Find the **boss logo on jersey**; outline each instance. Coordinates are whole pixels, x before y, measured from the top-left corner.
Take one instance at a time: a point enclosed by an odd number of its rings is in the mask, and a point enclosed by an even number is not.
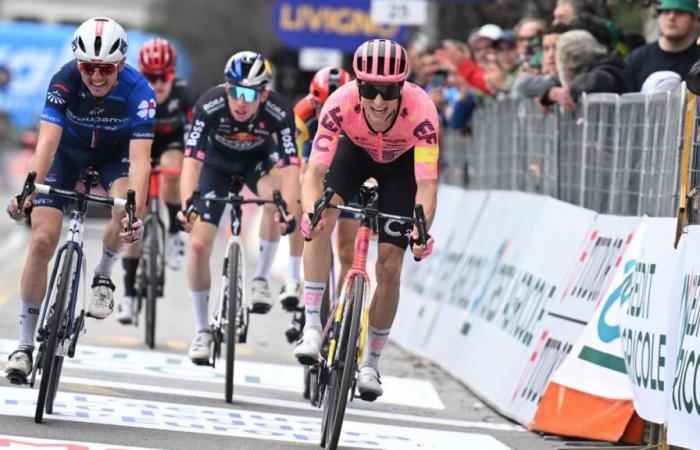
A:
[[[210,112],[210,110],[215,109],[219,109],[223,106],[225,101],[223,97],[218,97],[206,103],[202,106],[205,112]]]
[[[321,121],[321,125],[325,128],[332,132],[338,132],[341,126],[342,118],[339,113],[340,113],[340,107],[336,107],[329,110],[324,116]]]
[[[143,119],[147,118],[151,119],[155,116],[156,112],[156,102],[153,98],[148,100],[142,100],[140,104],[138,105],[137,110],[137,115]]]
[[[285,150],[285,153],[289,155],[293,155],[297,153],[295,145],[293,139],[291,135],[291,130],[288,128],[286,128],[281,131],[283,146]]]
[[[203,131],[205,124],[202,120],[195,120],[195,121],[188,135],[187,146],[195,146]]]
[[[437,134],[435,129],[428,119],[417,125],[413,132],[413,135],[420,140],[422,140],[429,144],[437,144]]]

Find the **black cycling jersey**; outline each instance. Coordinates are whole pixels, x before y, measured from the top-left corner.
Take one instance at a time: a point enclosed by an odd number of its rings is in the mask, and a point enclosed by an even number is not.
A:
[[[200,97],[195,106],[192,125],[186,144],[185,156],[197,159],[208,165],[215,165],[220,170],[235,171],[234,164],[242,159],[261,159],[266,158],[272,161],[276,167],[300,164],[294,137],[295,133],[294,115],[290,105],[281,95],[274,91],[270,91],[267,100],[259,106],[258,113],[246,122],[239,122],[234,119],[228,106],[228,97],[223,84],[211,88]]]
[[[184,138],[189,128],[192,118],[193,110],[196,100],[196,95],[193,89],[189,85],[186,80],[175,78],[170,95],[165,101],[157,106],[155,121],[155,136],[152,148],[152,157],[156,158],[160,156],[163,151],[170,149],[177,149],[184,150]]]

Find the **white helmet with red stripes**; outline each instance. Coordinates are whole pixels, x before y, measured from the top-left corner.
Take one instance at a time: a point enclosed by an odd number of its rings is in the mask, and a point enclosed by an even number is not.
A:
[[[103,17],[96,17],[87,20],[80,25],[75,32],[72,41],[72,49],[75,56],[79,61],[102,63],[115,63],[119,62],[125,58],[128,45],[127,35],[121,25],[111,19]]]

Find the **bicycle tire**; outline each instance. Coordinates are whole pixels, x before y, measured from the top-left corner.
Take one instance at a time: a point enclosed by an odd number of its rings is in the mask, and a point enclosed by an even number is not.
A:
[[[229,404],[233,402],[234,379],[235,346],[238,337],[237,335],[236,318],[239,306],[238,289],[240,265],[239,257],[240,253],[239,244],[234,242],[229,248],[227,274],[228,278],[227,297],[227,315],[226,348],[225,401]]]
[[[145,343],[150,349],[154,349],[155,345],[156,312],[159,278],[158,269],[159,247],[159,241],[154,229],[148,230],[146,251],[148,252],[148,276],[147,274],[148,283],[146,293],[146,309]]]
[[[60,376],[62,369],[64,359],[63,355],[54,357],[53,366],[51,372],[51,377],[52,379],[49,385],[49,391],[47,396],[45,409],[47,414],[53,414],[53,406],[57,392],[58,382],[54,383],[53,379],[60,380]]]
[[[326,449],[332,450],[336,450],[339,441],[347,402],[354,375],[357,352],[357,344],[360,332],[364,294],[364,278],[359,275],[353,276],[353,295],[352,306],[349,310],[351,315],[345,314],[343,320],[345,322],[341,328],[350,327],[340,334],[347,338],[338,345],[344,347],[344,359],[342,370],[338,371],[338,376],[336,381],[339,381],[339,386],[336,393],[335,400],[335,410],[332,415],[332,426],[329,430],[331,433],[327,443]]]
[[[61,268],[61,273],[56,292],[53,308],[53,314],[47,319],[51,322],[47,325],[48,329],[48,339],[42,357],[42,375],[34,418],[36,423],[41,423],[43,419],[43,414],[46,406],[46,412],[50,414],[47,403],[48,396],[53,392],[53,396],[57,390],[60,375],[60,371],[52,378],[55,354],[58,343],[58,331],[63,315],[69,293],[71,282],[74,251],[68,246]],[[50,306],[47,312],[51,310]],[[51,401],[51,410],[53,401]]]

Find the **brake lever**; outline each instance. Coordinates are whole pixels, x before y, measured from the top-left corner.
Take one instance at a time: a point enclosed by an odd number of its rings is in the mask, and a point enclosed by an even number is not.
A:
[[[311,223],[312,231],[319,222],[321,218],[323,211],[327,208],[334,193],[333,188],[327,187],[322,196],[315,202],[313,214],[310,215]],[[310,241],[310,239],[305,239],[306,242]]]
[[[421,204],[415,204],[415,224],[418,230],[419,235],[418,240],[414,242],[418,244],[425,249],[427,245],[427,239],[426,220],[423,207]],[[414,261],[419,261],[422,259],[414,256]]]
[[[133,234],[133,226],[136,216],[136,210],[135,191],[130,188],[127,192],[127,196],[125,208],[127,216],[127,230],[126,230],[129,235]]]
[[[17,195],[16,197],[18,204],[17,214],[23,214],[23,206],[28,196],[29,196],[34,192],[35,188],[35,181],[37,175],[35,171],[30,171],[27,175],[22,190],[21,194]]]

